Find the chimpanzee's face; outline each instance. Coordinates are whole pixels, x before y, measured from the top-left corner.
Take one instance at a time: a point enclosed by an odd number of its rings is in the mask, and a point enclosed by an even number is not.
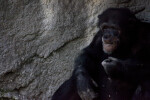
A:
[[[109,25],[106,23],[104,23],[101,27],[102,33],[103,31],[102,39],[103,51],[106,53],[110,54],[117,49],[120,43],[120,40],[121,30],[113,25]]]
[[[102,36],[102,37],[101,41],[102,39],[103,50],[105,53],[110,54],[114,52],[119,47],[121,43],[126,42],[130,42],[128,41],[131,36],[131,33],[130,35],[129,30],[131,30],[130,24],[131,22],[135,17],[130,11],[125,9],[126,10],[117,11],[119,10],[113,9],[112,8],[112,13],[109,12],[111,12],[110,9],[108,14],[107,10],[100,15],[99,16],[99,25],[98,27],[100,28]]]

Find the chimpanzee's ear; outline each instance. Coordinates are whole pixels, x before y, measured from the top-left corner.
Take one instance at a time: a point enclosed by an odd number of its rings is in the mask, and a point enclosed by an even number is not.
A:
[[[136,22],[136,18],[129,18],[129,22],[132,23]]]
[[[101,15],[98,15],[99,20],[101,17]]]
[[[136,27],[136,26],[138,22],[139,21],[135,18],[137,17],[132,17],[134,18],[130,18],[129,21],[129,26],[132,27]]]
[[[102,16],[100,15],[98,15],[98,21],[97,26],[100,27],[101,19]]]

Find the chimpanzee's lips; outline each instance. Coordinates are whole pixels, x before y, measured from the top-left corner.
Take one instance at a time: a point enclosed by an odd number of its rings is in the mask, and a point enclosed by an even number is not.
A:
[[[103,48],[104,52],[110,54],[115,50],[116,50],[118,45],[116,44],[118,43],[113,43],[109,44],[111,43],[107,44],[109,43],[103,43]]]
[[[120,42],[118,38],[107,39],[107,40],[102,38],[103,47],[103,51],[108,54],[110,54],[114,52],[117,48],[119,46],[119,42]]]

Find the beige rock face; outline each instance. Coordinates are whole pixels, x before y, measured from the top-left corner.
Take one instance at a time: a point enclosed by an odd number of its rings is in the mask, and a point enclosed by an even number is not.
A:
[[[143,21],[150,22],[150,0],[0,0],[0,99],[7,99],[30,100],[49,100],[54,92],[64,81],[70,77],[73,68],[74,60],[82,48],[86,47],[90,42],[93,36],[98,30],[96,26],[97,22],[97,15],[107,8],[112,7],[127,7],[134,11],[140,11],[136,16]]]

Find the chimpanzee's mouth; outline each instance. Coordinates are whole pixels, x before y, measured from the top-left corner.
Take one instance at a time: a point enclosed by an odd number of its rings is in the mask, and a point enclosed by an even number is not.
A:
[[[119,39],[117,38],[113,38],[105,40],[102,38],[103,47],[103,51],[108,54],[110,54],[114,52],[117,48],[119,45]]]
[[[114,37],[115,38],[105,39],[102,38],[103,47],[103,51],[108,54],[111,54],[112,53],[118,48],[119,44],[119,39]]]
[[[114,52],[117,48],[119,44],[116,42],[112,42],[114,43],[103,43],[103,51],[108,54],[110,54]]]

